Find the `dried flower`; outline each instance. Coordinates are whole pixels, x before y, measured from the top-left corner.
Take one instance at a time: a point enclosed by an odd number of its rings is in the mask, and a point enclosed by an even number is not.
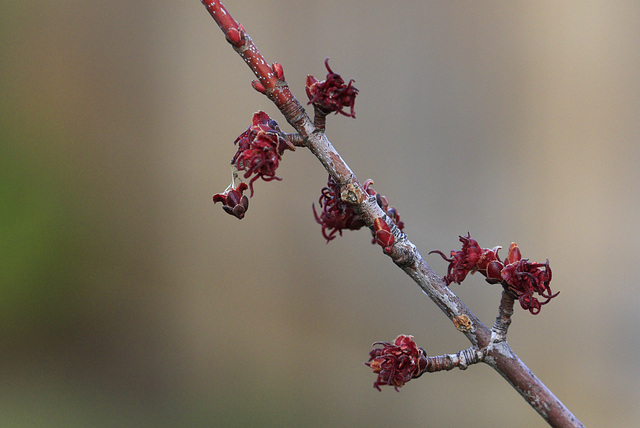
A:
[[[241,194],[249,187],[244,183],[240,183],[237,188],[228,188],[224,193],[213,195],[213,203],[222,202],[224,211],[240,219],[242,219],[247,211],[249,202],[247,196]]]
[[[346,229],[351,230],[357,230],[366,225],[360,216],[356,214],[352,205],[341,200],[340,195],[340,187],[330,175],[326,186],[322,189],[320,198],[318,200],[321,210],[320,214],[317,213],[314,204],[312,207],[315,219],[322,227],[322,235],[328,242],[335,238],[335,236],[338,232],[342,237],[342,230]]]
[[[268,181],[281,179],[275,175],[280,160],[285,150],[296,150],[293,145],[280,130],[277,123],[264,112],[260,111],[253,115],[252,125],[235,140],[234,144],[238,144],[238,149],[231,162],[238,170],[245,171],[244,178],[252,177],[248,183],[253,197],[253,183],[259,178]]]
[[[344,80],[339,74],[333,72],[328,64],[329,58],[325,58],[325,65],[328,71],[326,80],[320,82],[314,77],[308,74],[306,82],[306,91],[309,99],[309,103],[320,109],[326,114],[333,112],[342,114],[346,116],[355,118],[354,106],[356,97],[358,90],[351,84],[355,81],[352,78],[346,86]],[[350,108],[350,113],[345,112],[343,108]]]
[[[379,374],[376,380],[373,387],[381,391],[380,386],[385,385],[395,386],[396,391],[411,379],[418,377],[423,373],[427,366],[427,356],[426,351],[422,348],[418,348],[416,344],[413,340],[413,336],[407,335],[399,335],[393,344],[388,342],[375,342],[373,346],[381,345],[381,348],[375,348],[370,351],[370,358],[366,365],[372,368],[374,373]]]

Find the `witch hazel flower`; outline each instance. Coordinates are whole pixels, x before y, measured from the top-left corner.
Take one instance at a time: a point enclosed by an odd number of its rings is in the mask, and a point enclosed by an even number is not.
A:
[[[351,85],[354,81],[352,78],[346,86],[344,80],[339,74],[333,72],[328,64],[329,58],[325,58],[325,63],[328,73],[325,80],[319,82],[314,76],[308,75],[306,82],[306,90],[309,100],[309,104],[313,104],[317,109],[321,110],[324,114],[328,114],[332,112],[339,113],[348,117],[355,118],[354,105],[358,89]],[[348,114],[344,109],[349,107],[350,111]]]
[[[369,360],[365,365],[369,366],[377,376],[373,386],[379,391],[381,391],[380,386],[386,385],[393,386],[396,391],[411,379],[419,377],[426,370],[428,363],[426,351],[422,348],[418,348],[411,335],[399,335],[393,343],[385,342],[375,342],[372,346],[381,346],[370,351],[370,356]]]
[[[259,177],[265,181],[282,180],[275,175],[283,154],[287,150],[295,151],[295,147],[280,130],[277,123],[264,112],[260,111],[254,114],[251,126],[233,142],[239,147],[231,162],[239,171],[244,171],[243,178],[248,179],[252,197],[254,192],[253,184]]]
[[[547,303],[560,293],[553,294],[549,286],[552,274],[548,259],[545,263],[534,263],[522,258],[521,251],[515,242],[511,244],[505,260],[501,260],[498,254],[499,246],[492,249],[482,248],[469,234],[465,237],[459,236],[463,248],[458,251],[451,251],[449,259],[440,251],[436,250],[429,252],[438,254],[445,260],[449,262],[447,273],[442,280],[449,286],[452,282],[459,284],[470,274],[477,272],[485,276],[487,282],[494,284],[501,283],[504,289],[508,291],[519,300],[522,308],[528,310],[534,315],[539,313],[541,306]],[[535,297],[536,293],[542,300]]]

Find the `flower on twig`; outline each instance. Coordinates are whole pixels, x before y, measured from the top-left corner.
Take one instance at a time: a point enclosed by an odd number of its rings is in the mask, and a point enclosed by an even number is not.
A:
[[[451,251],[448,259],[440,250],[434,250],[429,253],[437,253],[445,260],[450,262],[448,269],[447,274],[443,279],[448,286],[453,282],[459,284],[466,278],[467,274],[474,273],[480,269],[480,265],[484,266],[488,265],[488,259],[496,259],[499,246],[492,250],[484,249],[480,247],[476,240],[472,239],[469,233],[467,237],[460,236],[459,238],[463,245],[461,251]]]
[[[502,283],[504,289],[509,291],[520,303],[522,308],[528,310],[534,315],[539,313],[541,306],[547,303],[559,293],[553,294],[549,285],[552,275],[548,259],[545,264],[528,262],[528,259],[523,259],[519,248],[515,243],[511,243],[506,260],[501,260],[498,255],[499,246],[492,249],[482,248],[469,234],[465,237],[459,237],[463,245],[461,251],[450,251],[450,258],[446,257],[441,251],[436,250],[429,252],[438,254],[449,263],[447,274],[442,278],[448,286],[453,282],[460,284],[466,277],[470,273],[480,272],[490,284]],[[534,294],[541,296],[544,300],[539,300]]]
[[[357,230],[365,226],[365,222],[350,203],[343,201],[340,196],[342,187],[329,175],[327,185],[322,190],[318,202],[321,209],[320,213],[316,212],[315,205],[312,206],[315,219],[322,227],[322,235],[328,242],[334,239],[337,233],[341,235],[343,230]],[[395,239],[388,224],[381,218],[375,218],[372,231],[372,244],[380,244],[389,255]],[[401,232],[405,226],[394,207],[390,207],[386,197],[376,193],[372,187],[373,181],[368,179],[363,185],[364,191],[370,196],[375,196],[377,203]]]
[[[420,376],[427,367],[428,361],[426,351],[422,348],[418,348],[411,335],[399,335],[393,344],[388,342],[375,342],[373,346],[381,345],[382,347],[371,349],[369,361],[365,364],[371,368],[378,376],[374,383],[374,387],[381,392],[380,386],[385,385],[389,385],[394,387],[396,391],[406,383],[412,379]]]
[[[504,288],[511,292],[519,301],[523,309],[529,310],[531,314],[536,314],[540,312],[541,306],[547,303],[560,293],[553,294],[549,285],[552,278],[552,274],[548,260],[544,263],[533,263],[521,258],[518,251],[518,257],[504,267],[501,272]],[[533,295],[536,293],[546,300],[541,301]],[[517,248],[516,244],[512,242],[510,250],[511,254],[511,248]]]
[[[364,221],[355,211],[352,205],[341,200],[340,195],[340,186],[330,175],[326,186],[322,189],[320,197],[318,201],[321,210],[320,214],[317,213],[314,204],[312,207],[315,219],[322,227],[322,235],[328,242],[334,239],[338,232],[342,237],[342,230],[346,229],[351,230],[357,230],[366,225]]]
[[[231,162],[238,170],[245,171],[244,178],[250,178],[249,185],[252,197],[254,191],[253,184],[259,177],[265,181],[282,180],[274,174],[285,150],[295,150],[295,146],[288,140],[280,130],[277,123],[264,112],[260,111],[253,115],[252,125],[235,140],[234,144],[238,144],[238,149]]]
[[[275,174],[277,168],[285,150],[295,150],[295,146],[280,130],[276,122],[269,117],[267,113],[260,111],[254,114],[251,126],[234,141],[238,148],[231,161],[232,169],[232,181],[229,187],[222,193],[214,194],[213,203],[222,202],[224,211],[242,220],[248,208],[248,197],[243,195],[243,191],[247,189],[251,190],[250,196],[253,196],[253,184],[259,177],[266,181],[281,180]],[[244,178],[250,178],[249,184],[241,183],[237,185],[238,171],[244,171]]]
[[[333,72],[328,64],[329,58],[325,58],[325,63],[328,73],[325,80],[319,82],[314,76],[308,75],[306,82],[306,92],[310,101],[309,103],[320,109],[326,114],[333,112],[342,114],[346,116],[355,118],[354,105],[358,89],[351,85],[355,80],[351,79],[346,86],[343,78],[338,74]],[[350,108],[350,113],[345,112],[344,108]]]
[[[222,202],[224,211],[240,219],[242,219],[247,211],[249,202],[247,197],[241,193],[249,187],[244,183],[240,183],[237,188],[228,188],[224,193],[213,195],[213,203]]]

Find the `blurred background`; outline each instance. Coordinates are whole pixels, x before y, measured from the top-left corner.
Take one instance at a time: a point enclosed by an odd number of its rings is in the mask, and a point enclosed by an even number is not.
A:
[[[199,1],[15,2],[1,3],[0,203],[0,427],[38,427],[453,426],[545,426],[542,418],[488,365],[427,375],[396,391],[372,388],[375,377],[365,365],[372,342],[410,333],[432,355],[455,352],[470,345],[434,304],[373,244],[368,231],[350,232],[326,245],[310,209],[326,182],[326,172],[307,150],[286,153],[278,172],[282,182],[257,182],[247,217],[240,222],[212,204],[211,196],[228,186],[234,139],[249,126],[253,112],[262,109],[292,131],[268,100],[249,87],[253,77]],[[356,103],[357,119],[329,116],[327,135],[362,182],[370,177],[404,219],[407,234],[438,273],[445,274],[447,264],[427,251],[459,249],[458,236],[469,231],[485,248],[517,242],[525,256],[536,262],[550,259],[554,277],[551,289],[561,293],[535,317],[517,307],[508,339],[514,350],[586,426],[636,427],[640,418],[638,280],[640,181],[640,3],[632,1],[553,1],[519,2],[420,1],[232,1],[227,8],[243,24],[269,62],[281,62],[293,92],[305,103],[305,75],[325,76],[324,60],[361,90]],[[495,320],[501,290],[476,276],[452,288],[488,326]]]

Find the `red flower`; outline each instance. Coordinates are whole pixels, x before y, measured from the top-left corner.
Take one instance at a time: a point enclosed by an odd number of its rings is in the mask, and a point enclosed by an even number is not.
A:
[[[241,183],[236,189],[232,188],[227,189],[224,193],[213,195],[213,203],[222,202],[224,211],[238,218],[238,219],[242,219],[247,211],[249,202],[247,196],[242,195],[242,192],[249,187],[245,183]]]
[[[478,263],[482,263],[486,272],[486,267],[491,259],[497,258],[497,248],[493,250],[484,249],[480,247],[476,240],[472,239],[468,233],[467,237],[460,236],[459,238],[463,245],[461,251],[450,251],[451,258],[447,258],[441,251],[435,250],[429,253],[437,253],[445,260],[450,262],[447,274],[443,279],[448,286],[453,282],[460,284],[466,277],[468,273],[473,273],[479,269]],[[492,251],[496,254],[492,256],[484,253]]]
[[[238,149],[231,162],[239,170],[245,171],[244,178],[252,177],[249,182],[252,197],[254,191],[253,186],[254,181],[261,177],[264,181],[281,180],[275,174],[277,168],[285,150],[295,150],[294,146],[284,137],[276,122],[262,110],[254,114],[251,126],[235,140],[234,144],[238,144]]]
[[[353,206],[340,198],[340,187],[330,175],[326,186],[322,190],[321,196],[318,201],[321,209],[320,215],[312,205],[315,219],[322,227],[322,233],[327,242],[333,240],[338,232],[342,237],[342,229],[357,230],[363,227],[365,223],[361,216],[356,213]],[[395,239],[387,223],[381,219],[376,219],[372,233],[372,244],[380,244],[389,253]],[[374,181],[368,180],[364,183],[363,188],[368,195],[375,196],[378,204],[402,232],[404,225],[395,208],[389,207],[386,197],[377,194],[371,186]]]
[[[338,74],[333,72],[328,64],[329,58],[326,58],[325,65],[328,71],[326,80],[320,82],[314,77],[308,74],[306,82],[306,90],[309,100],[309,104],[312,104],[328,114],[332,112],[340,113],[346,116],[355,118],[354,105],[358,89],[352,86],[353,80],[352,78],[346,86],[343,78]],[[350,113],[346,113],[343,108],[350,108]]]
[[[340,187],[331,176],[328,177],[327,187],[323,188],[318,202],[322,210],[319,216],[317,213],[313,204],[312,206],[315,219],[318,223],[322,225],[322,233],[324,238],[329,242],[335,238],[336,232],[342,236],[342,230],[346,229],[353,230],[357,230],[366,225],[361,217],[355,213],[352,205],[341,200],[340,195]]]
[[[549,285],[552,275],[548,260],[544,264],[528,262],[528,259],[523,259],[517,244],[511,243],[507,257],[503,262],[498,255],[499,246],[492,249],[481,248],[475,240],[468,234],[467,237],[460,236],[460,240],[463,244],[461,251],[451,251],[451,258],[446,258],[441,251],[433,251],[429,252],[440,254],[446,261],[450,262],[447,274],[443,279],[448,286],[452,282],[460,284],[465,278],[468,273],[472,274],[477,271],[486,277],[486,281],[492,284],[502,283],[504,289],[512,293],[519,301],[523,309],[529,310],[533,314],[539,313],[541,306],[547,303],[560,293],[553,294]],[[540,295],[545,301],[538,300],[534,293]]]
[[[553,294],[549,285],[552,275],[548,259],[545,264],[529,262],[527,259],[522,259],[507,265],[501,272],[504,288],[513,293],[520,303],[522,308],[530,311],[531,314],[537,314],[541,311],[541,306],[549,302],[552,298],[556,297],[559,293]],[[535,292],[545,299],[543,302],[537,299],[534,295]]]
[[[393,344],[386,342],[377,342],[372,345],[376,346],[382,344],[382,348],[375,348],[370,351],[370,358],[366,365],[372,368],[374,373],[379,374],[376,380],[373,387],[381,391],[380,386],[385,385],[395,386],[396,391],[411,379],[418,377],[423,373],[427,366],[427,356],[426,351],[422,348],[418,348],[416,344],[413,340],[413,336],[405,335],[399,335]]]

